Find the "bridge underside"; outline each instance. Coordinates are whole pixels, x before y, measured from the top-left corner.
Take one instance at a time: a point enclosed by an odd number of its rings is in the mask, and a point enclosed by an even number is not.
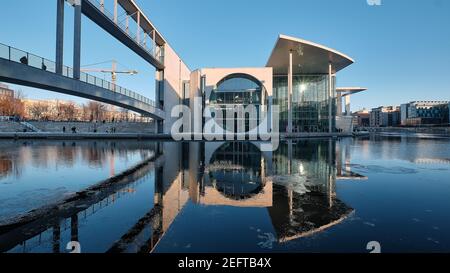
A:
[[[166,114],[161,110],[131,97],[94,85],[53,73],[36,68],[0,58],[0,81],[52,91],[84,98],[109,104],[128,109],[157,120],[163,120]]]

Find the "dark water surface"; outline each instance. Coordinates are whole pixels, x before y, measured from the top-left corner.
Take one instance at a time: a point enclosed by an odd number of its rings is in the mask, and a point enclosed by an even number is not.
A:
[[[39,141],[17,142],[0,140],[0,223],[10,222],[31,210],[60,201],[103,180],[113,177],[145,160],[149,161],[112,189],[101,189],[91,197],[90,202],[65,205],[57,212],[47,214],[35,221],[0,230],[0,252],[67,252],[66,246],[69,241],[79,241],[83,252],[368,252],[366,245],[373,240],[380,243],[382,252],[450,252],[450,139],[423,139],[397,136],[372,138],[329,140],[302,140],[283,142],[276,152],[260,152],[258,143],[240,142],[218,143],[192,143],[120,141],[83,142]]]

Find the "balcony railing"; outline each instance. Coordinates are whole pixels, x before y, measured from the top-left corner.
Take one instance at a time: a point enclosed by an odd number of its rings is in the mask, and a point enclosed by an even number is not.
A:
[[[124,21],[119,21],[115,22],[115,19],[113,14],[104,7],[102,7],[100,2],[97,0],[87,0],[93,5],[109,19],[125,33],[129,38],[133,40],[143,49],[161,63],[163,64],[164,62],[164,56],[163,52],[158,46],[149,48],[146,43],[139,40],[139,42],[137,36],[128,25],[128,27],[122,22]]]
[[[0,58],[30,66],[39,69],[47,71],[47,72],[56,73],[56,63],[47,59],[38,56],[0,43]],[[156,108],[156,105],[154,101],[137,93],[97,77],[81,72],[80,77],[80,81],[106,89],[113,92],[118,93],[122,95],[127,96],[144,103],[152,107]],[[64,65],[62,75],[69,78],[73,78],[73,69]]]

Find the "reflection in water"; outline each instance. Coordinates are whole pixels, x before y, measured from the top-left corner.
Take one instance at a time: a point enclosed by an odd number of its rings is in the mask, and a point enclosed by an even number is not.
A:
[[[86,163],[92,168],[102,168],[111,158],[115,158],[121,161],[127,161],[131,151],[139,151],[144,159],[149,147],[144,143],[138,142],[133,145],[122,142],[113,142],[109,141],[103,142],[90,141],[80,142],[73,142],[63,141],[59,142],[37,141],[0,141],[0,181],[8,176],[12,176],[16,179],[20,178],[25,166],[32,166],[38,169],[59,168],[64,167],[71,168],[76,167],[79,161]]]
[[[154,154],[154,143],[143,142],[103,141],[78,141],[74,142],[60,141],[37,141],[0,141],[0,202],[2,206],[0,213],[0,225],[9,219],[25,213],[33,209],[56,202],[73,193],[88,187],[95,183],[121,172]]]
[[[207,167],[207,174],[205,177],[205,186],[210,187],[219,192],[225,199],[236,200],[243,200],[251,198],[261,192],[265,186],[264,175],[262,171],[265,167],[260,165],[262,165],[261,153],[258,148],[250,143],[240,143],[230,142],[223,145],[215,151]]]
[[[291,251],[337,251],[364,252],[367,242],[376,238],[383,242],[384,249],[417,251],[430,250],[448,251],[450,223],[448,219],[448,184],[450,149],[449,140],[424,140],[398,137],[384,139],[372,138],[356,139],[286,141],[274,152],[260,152],[259,143],[241,142],[191,142],[187,143],[119,142],[110,143],[94,142],[50,142],[2,143],[0,185],[6,181],[12,182],[6,193],[20,196],[30,166],[38,166],[45,174],[56,168],[55,172],[45,176],[34,175],[34,183],[41,184],[48,179],[58,181],[57,177],[65,167],[71,178],[88,190],[76,198],[68,199],[60,208],[38,216],[31,221],[0,227],[0,252],[66,252],[65,247],[70,240],[80,241],[83,252],[187,252],[222,251],[226,252]],[[112,177],[104,186],[93,186],[93,181],[84,184],[83,173],[88,172],[84,164],[98,172],[99,168],[107,169],[96,182]],[[125,176],[117,175],[147,158],[138,168],[127,171]],[[55,186],[52,190],[53,194],[63,195],[64,191]],[[42,187],[36,187],[32,193],[37,194]],[[130,165],[125,163],[131,158],[135,160]],[[68,187],[67,182],[63,180],[62,185]],[[133,151],[140,155],[132,157]]]
[[[63,208],[31,222],[1,229],[0,251],[21,252],[64,252],[67,241],[80,241],[84,252],[151,252],[163,241],[166,233],[189,203],[212,207],[266,208],[276,236],[269,234],[268,242],[276,241],[282,243],[315,233],[337,224],[347,217],[353,210],[336,197],[335,188],[336,177],[343,171],[335,169],[341,156],[333,140],[320,141],[290,141],[283,143],[277,151],[269,153],[259,151],[258,143],[240,142],[214,143],[159,143],[150,162],[129,173],[124,181],[96,190],[96,194],[66,203]],[[15,154],[32,161],[28,164],[46,164],[53,155],[62,158],[58,164],[73,164],[78,152],[74,147],[81,144],[73,143],[39,148],[44,154],[29,149],[26,156],[21,152]],[[113,147],[95,143],[81,152],[82,158],[94,166],[108,164],[105,154],[111,151],[118,154],[134,147]]]

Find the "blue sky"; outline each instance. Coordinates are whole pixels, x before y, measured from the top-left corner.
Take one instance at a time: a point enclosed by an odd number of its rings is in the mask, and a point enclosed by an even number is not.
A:
[[[301,38],[328,46],[355,58],[356,63],[338,74],[338,86],[364,86],[369,88],[369,92],[352,97],[353,110],[384,105],[394,105],[413,100],[450,100],[450,19],[450,0],[381,0],[382,6],[369,6],[366,0],[173,0],[136,0],[147,15],[191,69],[206,67],[227,67],[264,66],[279,34],[284,34]],[[56,8],[56,0],[3,0],[1,4],[0,29],[0,42],[54,60]],[[82,65],[117,59],[121,69],[137,69],[141,74],[134,76],[119,76],[118,84],[150,97],[154,97],[154,69],[87,19],[83,17]],[[66,6],[65,65],[72,66],[73,9]],[[46,91],[20,87],[29,98],[56,98],[83,101],[77,98]],[[113,0],[105,0],[108,9]],[[109,80],[110,76],[98,75]],[[106,64],[98,67],[110,66]]]

